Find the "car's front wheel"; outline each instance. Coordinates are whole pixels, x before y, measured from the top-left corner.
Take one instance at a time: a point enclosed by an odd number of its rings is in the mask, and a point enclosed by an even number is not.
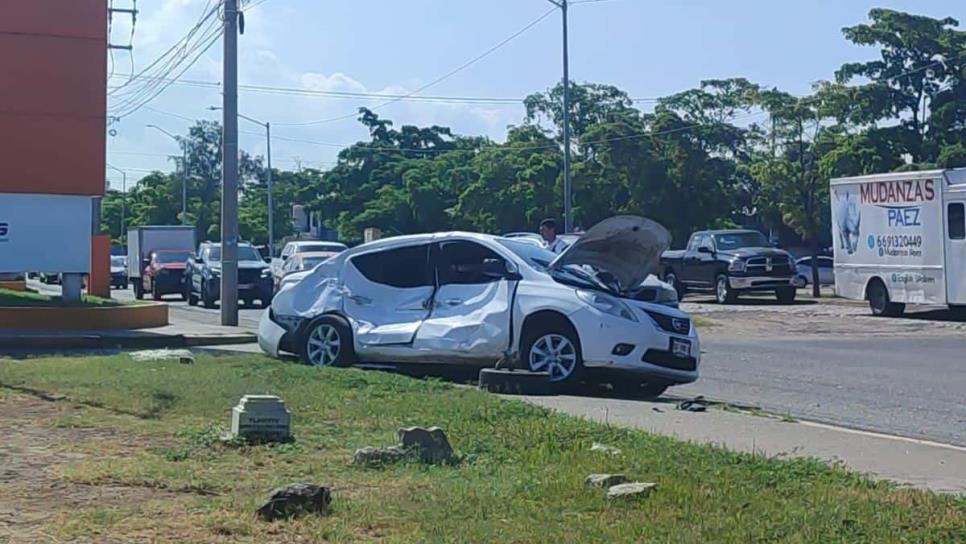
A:
[[[551,382],[558,384],[568,384],[578,382],[583,370],[583,364],[579,341],[575,332],[569,327],[554,324],[530,330],[524,337],[522,354],[531,372],[549,372]]]
[[[731,304],[737,301],[737,293],[730,288],[729,281],[726,275],[721,274],[716,279],[716,283],[715,294],[717,303],[722,304]]]
[[[664,281],[672,286],[675,290],[677,294],[678,300],[682,299],[686,293],[684,288],[673,271],[666,272],[664,277]]]
[[[797,291],[795,287],[784,287],[776,290],[776,297],[778,302],[782,304],[790,304],[794,302],[796,297]]]
[[[323,367],[328,366],[349,366],[354,362],[355,356],[351,328],[343,318],[332,315],[327,315],[319,318],[310,324],[303,335],[302,348],[302,358],[305,363],[315,366]]]

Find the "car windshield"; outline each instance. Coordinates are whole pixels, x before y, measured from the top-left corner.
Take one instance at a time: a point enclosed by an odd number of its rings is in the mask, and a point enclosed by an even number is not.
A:
[[[540,272],[546,273],[555,279],[563,283],[615,293],[620,292],[615,286],[610,285],[601,278],[599,272],[588,266],[574,265],[567,265],[560,269],[550,270],[549,265],[558,256],[552,252],[544,248],[531,243],[506,238],[502,238],[497,241],[521,258],[532,268]]]
[[[111,257],[111,266],[114,267],[124,267],[125,265],[125,261],[124,257]]]
[[[714,237],[718,251],[724,251],[742,248],[757,247],[769,247],[770,245],[765,236],[759,232],[751,231],[742,232],[715,234]]]
[[[306,257],[302,259],[301,263],[301,267],[303,270],[312,269],[317,265],[328,259],[328,257],[316,256],[318,257]]]
[[[263,261],[259,253],[253,246],[247,245],[239,245],[237,249],[238,253],[238,261]],[[221,257],[221,250],[220,246],[212,246],[208,257],[210,261],[220,261]]]
[[[321,243],[317,244],[304,244],[296,246],[296,253],[325,252],[339,252],[344,250],[347,248],[343,244],[335,243]]]
[[[170,263],[183,263],[187,261],[191,253],[187,251],[175,251],[173,252],[159,252],[155,254],[155,258],[156,262],[165,264]]]

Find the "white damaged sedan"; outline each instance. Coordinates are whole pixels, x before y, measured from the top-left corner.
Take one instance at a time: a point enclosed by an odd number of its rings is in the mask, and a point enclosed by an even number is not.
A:
[[[501,237],[459,232],[401,236],[367,243],[337,255],[282,287],[261,319],[257,338],[262,349],[275,357],[282,351],[300,356],[307,363],[320,366],[360,363],[462,363],[488,366],[507,358],[530,370],[548,372],[555,383],[575,383],[587,368],[604,368],[627,372],[622,384],[643,384],[650,394],[659,394],[668,386],[696,381],[701,354],[697,331],[688,315],[672,307],[642,300],[642,284],[670,242],[670,234],[657,223],[641,217],[617,216],[597,224],[559,256],[528,242]]]

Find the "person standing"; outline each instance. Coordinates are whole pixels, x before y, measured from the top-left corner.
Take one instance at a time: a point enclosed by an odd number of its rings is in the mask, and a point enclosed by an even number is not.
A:
[[[562,253],[568,246],[566,242],[557,236],[557,225],[555,219],[549,218],[543,220],[539,226],[539,232],[544,242],[544,246],[553,253],[558,254]]]

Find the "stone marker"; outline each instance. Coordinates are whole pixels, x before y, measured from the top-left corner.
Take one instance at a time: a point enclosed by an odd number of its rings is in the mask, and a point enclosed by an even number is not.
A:
[[[585,480],[586,485],[593,487],[606,488],[629,482],[628,478],[622,474],[590,474]]]
[[[607,453],[614,455],[618,455],[622,453],[620,449],[612,446],[610,446],[595,442],[592,444],[591,451]]]
[[[645,496],[651,492],[656,487],[656,483],[635,482],[616,485],[609,488],[607,494],[607,499],[615,499],[624,497],[641,496]]]
[[[435,426],[429,428],[413,427],[400,429],[398,433],[400,445],[403,449],[416,452],[422,462],[435,464],[439,463],[452,464],[457,462],[458,460],[443,430]]]
[[[327,515],[331,499],[331,494],[328,488],[316,485],[303,483],[296,483],[273,490],[269,498],[257,511],[258,517],[266,521],[274,521],[278,519],[284,519],[307,513]]]
[[[377,466],[399,462],[409,457],[410,453],[399,446],[392,446],[383,448],[366,447],[358,450],[354,453],[352,463],[356,465],[369,466]]]
[[[230,438],[242,438],[252,442],[286,441],[291,439],[290,429],[291,415],[280,397],[269,395],[245,395],[232,410],[232,416]]]

